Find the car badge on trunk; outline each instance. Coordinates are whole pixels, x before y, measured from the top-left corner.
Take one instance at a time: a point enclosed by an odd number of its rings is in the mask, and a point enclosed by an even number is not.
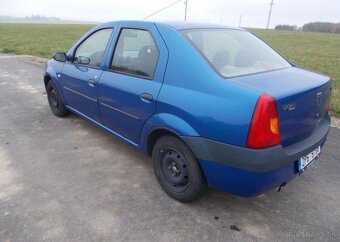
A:
[[[282,105],[282,110],[285,111],[291,111],[295,110],[296,106],[296,104],[294,103],[290,103],[288,104]]]

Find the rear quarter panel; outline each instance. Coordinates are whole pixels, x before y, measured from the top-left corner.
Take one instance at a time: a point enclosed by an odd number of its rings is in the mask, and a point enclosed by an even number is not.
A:
[[[259,96],[259,92],[238,85],[226,79],[221,78],[209,65],[191,44],[183,37],[181,33],[169,27],[161,25],[157,26],[169,50],[169,57],[163,86],[158,97],[157,113],[168,113],[181,118],[193,128],[199,136],[239,146],[245,146],[249,127],[255,105]]]

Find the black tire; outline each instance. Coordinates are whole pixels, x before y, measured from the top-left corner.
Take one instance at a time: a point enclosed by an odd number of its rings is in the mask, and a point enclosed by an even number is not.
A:
[[[60,117],[64,117],[68,115],[69,115],[70,111],[67,109],[66,108],[60,96],[60,95],[59,91],[54,83],[50,80],[48,83],[46,88],[47,92],[47,96],[49,104],[50,107],[54,115]]]
[[[164,136],[159,139],[154,146],[152,153],[153,165],[155,174],[159,183],[165,192],[171,197],[181,202],[189,202],[197,199],[206,188],[206,183],[198,162],[189,147],[181,140],[173,136]]]

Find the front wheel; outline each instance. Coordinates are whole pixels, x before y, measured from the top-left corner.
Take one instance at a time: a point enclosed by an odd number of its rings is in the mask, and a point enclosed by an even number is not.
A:
[[[152,156],[155,174],[162,188],[168,195],[177,200],[183,202],[189,202],[196,199],[204,191],[206,184],[198,162],[188,146],[181,140],[172,136],[164,136],[157,141],[153,149]]]
[[[46,90],[47,88],[47,96],[49,104],[50,107],[54,115],[55,115],[59,117],[63,117],[67,116],[70,112],[65,106],[61,98],[59,91],[54,83],[50,80],[47,85]]]

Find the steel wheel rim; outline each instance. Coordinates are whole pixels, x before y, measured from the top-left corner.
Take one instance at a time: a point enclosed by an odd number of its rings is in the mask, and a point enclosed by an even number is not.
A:
[[[175,192],[182,192],[187,188],[189,181],[189,174],[187,164],[183,156],[177,151],[173,149],[167,149],[162,152],[161,163],[161,171],[165,181],[165,185],[171,190]]]
[[[57,93],[55,89],[53,87],[50,92],[49,98],[50,96],[50,101],[53,107],[57,108],[58,106],[58,102]]]

